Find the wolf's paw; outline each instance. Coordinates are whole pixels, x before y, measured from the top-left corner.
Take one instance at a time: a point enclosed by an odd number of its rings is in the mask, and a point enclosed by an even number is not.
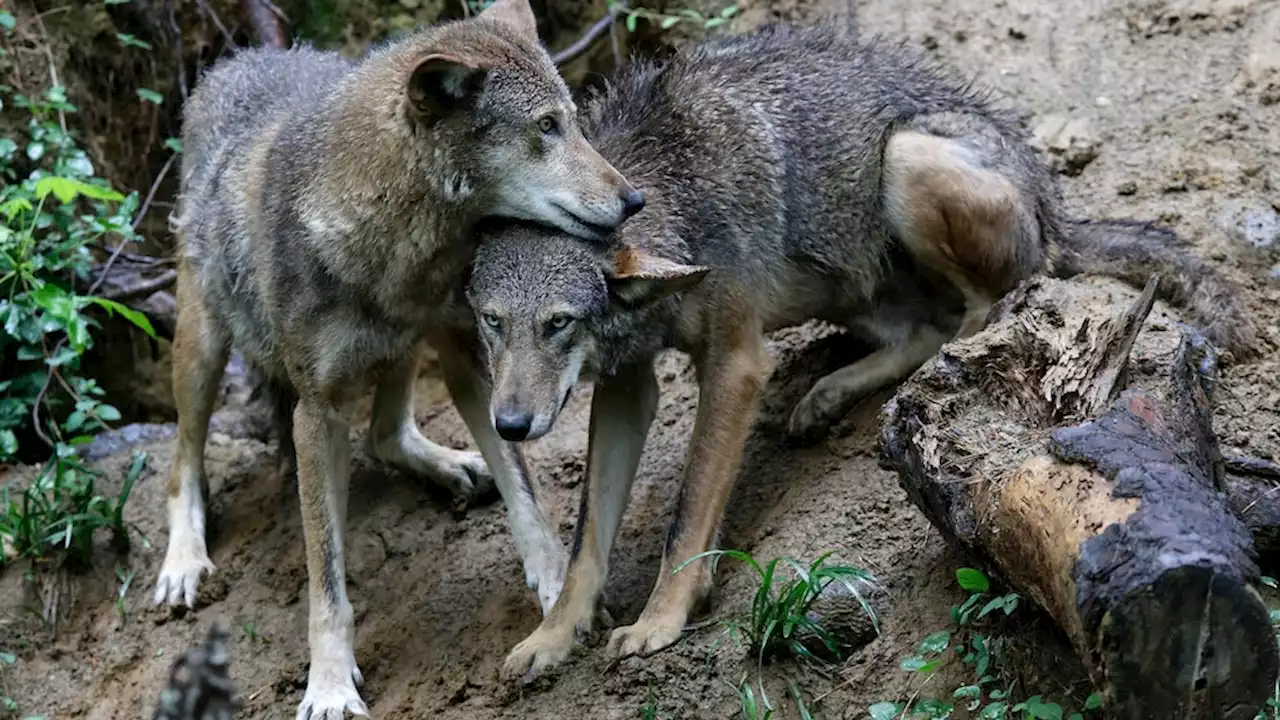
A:
[[[548,628],[545,623],[512,650],[505,659],[502,670],[502,678],[509,682],[518,681],[528,683],[544,671],[561,663],[567,658],[573,646],[574,638],[574,629],[570,626],[567,630],[557,627]]]
[[[348,668],[334,667],[327,670],[323,668],[319,670],[313,665],[305,695],[297,710],[296,720],[344,720],[346,713],[356,716],[369,717],[369,710],[355,687],[364,680],[352,660]]]
[[[441,465],[440,469],[450,477],[451,488],[458,497],[471,501],[476,501],[491,495],[496,488],[493,476],[481,454],[467,451],[456,451],[451,460]]]
[[[795,406],[791,414],[788,425],[788,435],[793,442],[803,445],[815,443],[823,437],[838,418],[843,405],[835,394],[816,385]]]
[[[645,656],[666,648],[679,640],[682,634],[684,623],[677,618],[661,618],[647,619],[642,616],[635,624],[614,630],[610,637],[607,652],[612,658],[619,659],[634,655]]]
[[[214,572],[216,568],[208,556],[204,541],[196,536],[185,539],[175,537],[171,539],[157,581],[153,598],[153,604],[185,605],[194,609],[199,583],[203,576]]]

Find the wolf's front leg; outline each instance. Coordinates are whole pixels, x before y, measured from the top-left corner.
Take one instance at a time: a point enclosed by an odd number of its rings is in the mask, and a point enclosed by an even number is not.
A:
[[[168,545],[153,596],[154,603],[195,606],[200,578],[214,570],[206,545],[206,506],[208,490],[203,459],[209,424],[229,352],[229,338],[210,315],[199,293],[199,283],[187,263],[182,262],[178,285],[179,311],[173,346],[173,386],[178,414],[178,436],[176,450],[167,485]]]
[[[672,574],[682,563],[709,549],[741,465],[745,442],[755,416],[759,396],[773,368],[757,322],[742,322],[732,329],[725,325],[725,337],[713,339],[711,348],[698,360],[699,400],[680,499],[668,535],[659,576],[642,613],[635,624],[615,630],[609,640],[608,652],[615,657],[653,653],[677,641],[695,605],[709,595],[711,587],[711,558],[700,559]]]
[[[577,635],[590,630],[607,577],[610,552],[627,503],[647,434],[656,411],[659,394],[651,363],[647,362],[624,370],[614,377],[597,384],[593,396],[589,440],[587,480],[582,491],[585,495],[577,521],[576,536],[563,594],[535,632],[515,647],[504,661],[503,674],[509,679],[532,679],[541,672],[560,663],[568,656]]]
[[[454,402],[493,473],[506,508],[509,523],[517,549],[522,559],[528,586],[536,591],[544,617],[556,602],[564,583],[567,555],[555,529],[546,516],[538,499],[538,491],[519,447],[501,440],[492,424],[488,407],[489,389],[479,369],[475,334],[462,329],[436,331],[429,341],[437,351],[443,375]]]
[[[481,454],[444,447],[427,439],[418,429],[412,413],[412,394],[417,365],[417,354],[413,353],[389,368],[380,379],[377,386],[367,441],[369,453],[379,459],[413,474],[425,477],[460,498],[472,500],[488,492],[493,487],[493,478]]]
[[[308,574],[310,667],[306,692],[297,712],[297,720],[343,720],[344,711],[367,716],[368,711],[356,688],[363,680],[354,658],[354,616],[345,588],[344,542],[350,468],[350,450],[347,424],[332,407],[304,395],[294,412],[294,435],[297,457],[298,482]]]

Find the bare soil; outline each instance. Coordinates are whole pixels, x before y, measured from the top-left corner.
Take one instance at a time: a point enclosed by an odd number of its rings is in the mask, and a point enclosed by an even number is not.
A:
[[[1216,424],[1226,450],[1280,460],[1280,105],[1280,3],[1275,0],[865,0],[858,11],[862,32],[906,37],[993,86],[1007,102],[1030,112],[1063,169],[1066,194],[1078,215],[1161,219],[1240,280],[1272,344],[1266,358],[1225,371]],[[449,502],[417,481],[363,457],[358,427],[349,518],[349,583],[357,618],[356,654],[367,681],[361,692],[378,718],[636,718],[651,689],[662,718],[725,718],[739,713],[733,686],[752,666],[714,624],[704,627],[661,654],[608,667],[597,644],[590,644],[553,675],[521,690],[500,683],[497,671],[506,652],[540,622],[498,503],[454,513]],[[200,609],[180,615],[150,608],[150,591],[165,547],[164,477],[172,457],[172,426],[134,428],[150,458],[126,514],[152,541],[123,558],[104,551],[97,570],[66,582],[56,639],[33,615],[18,572],[0,578],[0,647],[19,656],[0,681],[23,715],[95,719],[148,717],[174,659],[202,637],[214,616],[230,620],[235,640],[232,670],[246,718],[291,718],[306,680],[306,575],[295,487],[274,476],[274,446],[256,440],[238,389],[218,418],[206,455],[215,500],[211,554],[219,572],[204,584]],[[723,543],[768,558],[785,554],[804,559],[835,550],[837,559],[870,569],[887,588],[880,635],[845,664],[820,671],[785,664],[764,674],[781,718],[799,717],[780,678],[794,676],[821,717],[861,719],[878,700],[904,699],[915,689],[897,665],[929,631],[947,626],[949,606],[964,599],[952,573],[972,561],[952,552],[875,458],[882,393],[862,405],[833,437],[815,448],[791,448],[783,438],[790,407],[816,378],[861,352],[835,332],[809,326],[777,334],[771,346],[778,360],[729,510]],[[692,425],[697,390],[686,357],[671,353],[659,362],[663,393],[611,569],[607,608],[620,624],[636,618],[654,580]],[[1090,690],[1059,632],[1032,608],[1016,613],[1010,667],[1025,696],[1040,693],[1078,707]],[[567,544],[582,478],[590,388],[579,390],[552,435],[531,447],[531,457]],[[418,419],[429,437],[461,448],[472,444],[431,363],[425,363],[417,388]],[[844,0],[748,0],[732,31],[765,22],[807,20],[848,11]],[[718,575],[710,618],[739,613],[753,588],[747,569],[725,562]],[[130,455],[120,450],[99,462],[110,483],[119,481]],[[119,613],[117,567],[134,576]],[[925,693],[956,687],[939,677]]]

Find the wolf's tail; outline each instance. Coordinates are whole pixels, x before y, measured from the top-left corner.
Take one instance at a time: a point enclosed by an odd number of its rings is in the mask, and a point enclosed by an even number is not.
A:
[[[1113,277],[1141,288],[1154,273],[1160,276],[1157,297],[1183,309],[1191,323],[1197,326],[1216,345],[1231,352],[1237,360],[1253,357],[1260,352],[1258,332],[1247,308],[1243,305],[1239,288],[1210,263],[1190,253],[1173,232],[1145,222],[1110,220],[1069,220],[1065,224],[1060,257],[1052,272],[1059,277],[1068,277],[1081,273],[1092,273]]]

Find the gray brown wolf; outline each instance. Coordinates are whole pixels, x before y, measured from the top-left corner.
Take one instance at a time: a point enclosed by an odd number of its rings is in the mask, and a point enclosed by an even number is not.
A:
[[[656,584],[636,623],[613,631],[607,647],[614,656],[653,652],[677,640],[690,614],[711,588],[710,560],[700,559],[674,575],[671,569],[710,548],[740,463],[759,396],[772,370],[765,333],[818,318],[878,339],[881,349],[820,379],[794,409],[788,430],[800,438],[819,432],[874,390],[901,380],[951,340],[980,331],[992,303],[1038,270],[1063,275],[1088,269],[1142,279],[1159,271],[1165,296],[1183,303],[1215,340],[1241,354],[1254,344],[1254,332],[1230,285],[1173,243],[1171,234],[1142,223],[1068,221],[1052,177],[1029,145],[1023,124],[970,86],[898,44],[878,39],[858,42],[827,26],[800,29],[781,26],[749,36],[713,41],[679,53],[666,64],[634,67],[584,107],[584,129],[597,149],[646,193],[648,208],[622,227],[610,252],[552,231],[513,223],[485,230],[467,288],[492,380],[491,410],[497,431],[510,441],[538,438],[550,429],[580,375],[594,379],[587,476],[564,592],[538,629],[510,652],[503,669],[511,677],[527,676],[565,659],[577,631],[589,628],[606,578],[609,555],[659,397],[652,364],[656,352],[673,347],[691,355],[700,389],[682,487]]]
[[[450,387],[482,454],[442,447],[422,437],[413,420],[411,394],[417,348],[455,297],[475,248],[471,226],[485,216],[536,220],[583,238],[603,237],[643,205],[643,197],[583,138],[568,90],[537,38],[534,17],[526,0],[500,0],[475,18],[431,27],[377,49],[358,62],[310,49],[244,51],[205,74],[185,108],[180,199],[173,225],[179,237],[178,323],[174,343],[174,386],[180,435],[168,487],[169,544],[155,591],[155,602],[193,605],[200,576],[214,569],[206,549],[203,450],[216,391],[232,345],[280,390],[279,419],[285,426],[281,471],[296,465],[309,581],[309,678],[298,718],[341,718],[344,710],[368,714],[359,693],[352,610],[345,588],[344,534],[349,474],[348,409],[372,385],[376,386],[368,439],[370,453],[469,498],[495,480],[508,511],[528,579],[546,612],[559,593],[568,553],[538,506],[521,454],[497,438],[476,388],[484,382],[479,369],[457,369]]]

